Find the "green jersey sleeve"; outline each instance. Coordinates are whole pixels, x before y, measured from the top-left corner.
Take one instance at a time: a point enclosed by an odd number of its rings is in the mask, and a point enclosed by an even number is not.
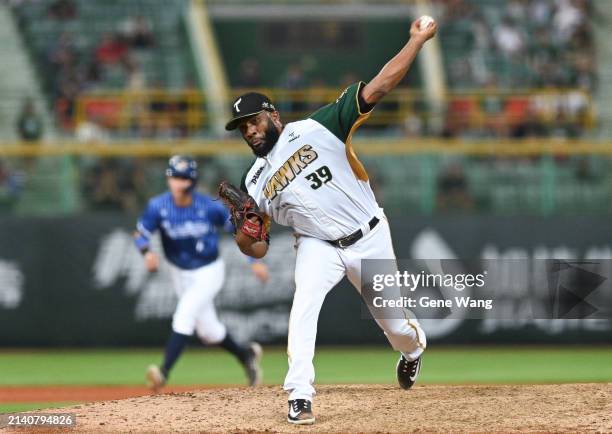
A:
[[[356,126],[361,119],[367,118],[371,112],[372,107],[368,107],[369,111],[365,111],[360,105],[359,93],[365,84],[364,82],[359,82],[351,85],[343,91],[341,95],[333,102],[321,108],[312,114],[310,118],[318,122],[330,131],[340,140],[345,143],[349,137],[352,129]]]

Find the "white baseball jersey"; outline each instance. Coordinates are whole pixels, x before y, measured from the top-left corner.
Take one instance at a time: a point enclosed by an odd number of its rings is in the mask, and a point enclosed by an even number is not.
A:
[[[361,110],[358,95],[365,83],[361,82],[350,86],[332,103],[325,106],[314,113],[307,119],[287,124],[275,145],[267,156],[256,159],[243,178],[241,188],[253,197],[262,211],[279,224],[292,227],[299,234],[325,240],[335,240],[346,236],[362,228],[375,216],[380,215],[380,210],[370,186],[366,171],[356,156],[351,145],[352,134],[361,123],[367,119],[371,111],[366,113]]]

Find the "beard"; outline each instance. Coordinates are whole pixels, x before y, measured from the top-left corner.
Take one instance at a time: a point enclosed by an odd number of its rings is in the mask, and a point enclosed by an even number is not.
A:
[[[268,121],[267,130],[264,138],[255,149],[250,143],[248,143],[252,150],[254,154],[258,157],[265,157],[272,149],[278,140],[280,134],[278,130],[270,118]]]

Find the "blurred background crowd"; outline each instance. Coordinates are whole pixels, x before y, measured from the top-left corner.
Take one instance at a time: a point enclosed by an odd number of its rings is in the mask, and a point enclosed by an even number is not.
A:
[[[399,88],[383,102],[363,129],[362,137],[411,143],[421,139],[473,143],[513,140],[543,141],[592,140],[600,135],[602,114],[598,111],[598,97],[607,93],[606,77],[600,76],[603,49],[597,45],[597,27],[604,28],[596,0],[434,0],[427,2],[440,27],[437,42],[442,66],[437,72],[444,86],[443,104],[435,106],[426,90],[422,64],[418,62]],[[214,132],[212,115],[188,23],[189,0],[147,0],[94,2],[85,0],[11,0],[4,7],[16,24],[15,30],[28,55],[40,92],[23,95],[12,127],[15,138],[28,144],[67,140],[83,143],[152,140],[170,145],[185,140],[227,140]],[[210,22],[232,97],[247,89],[259,89],[271,95],[285,121],[300,119],[335,98],[345,85],[360,80],[368,81],[407,39],[409,23],[416,13],[413,2],[388,1],[374,6],[361,1],[247,3],[208,1]],[[590,155],[527,155],[506,157],[466,153],[388,157],[383,150],[379,156],[364,156],[382,201],[394,212],[507,212],[544,214],[582,206],[594,212],[609,211],[609,162]],[[7,161],[4,182],[13,197],[29,191],[12,178],[28,179],[16,173],[75,171],[72,197],[60,200],[65,210],[105,209],[136,210],[149,194],[163,188],[163,182],[153,182],[163,159],[72,157],[70,161],[16,163],[14,177]],[[238,176],[245,158],[220,156],[206,159],[207,182],[213,183],[223,175]],[[303,10],[330,7],[328,16],[305,17]],[[43,187],[31,187],[43,196],[49,179],[42,178]]]

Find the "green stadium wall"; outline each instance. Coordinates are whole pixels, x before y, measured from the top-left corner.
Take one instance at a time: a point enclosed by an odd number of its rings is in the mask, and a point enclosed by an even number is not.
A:
[[[111,213],[57,218],[25,218],[5,217],[0,220],[0,347],[60,346],[143,346],[163,344],[168,333],[175,300],[165,264],[158,273],[147,274],[139,253],[132,245],[133,218]],[[609,256],[612,251],[608,219],[593,217],[552,218],[472,217],[412,217],[391,219],[396,254],[400,258],[409,258],[418,240],[428,237],[431,257],[449,248],[458,258],[479,258],[485,248],[532,257],[537,254],[563,255],[578,259]],[[267,261],[272,271],[272,280],[266,284],[258,283],[249,271],[249,264],[234,246],[230,236],[223,237],[222,248],[228,271],[226,285],[216,300],[222,319],[240,340],[255,338],[265,343],[282,344],[286,342],[287,322],[293,289],[293,237],[289,231],[275,228]],[[423,322],[431,342],[449,344],[612,343],[612,320],[581,320],[503,321],[485,324],[479,320],[429,320]],[[318,340],[320,344],[385,344],[385,338],[372,320],[361,319],[360,299],[345,279],[328,297],[321,313]]]

